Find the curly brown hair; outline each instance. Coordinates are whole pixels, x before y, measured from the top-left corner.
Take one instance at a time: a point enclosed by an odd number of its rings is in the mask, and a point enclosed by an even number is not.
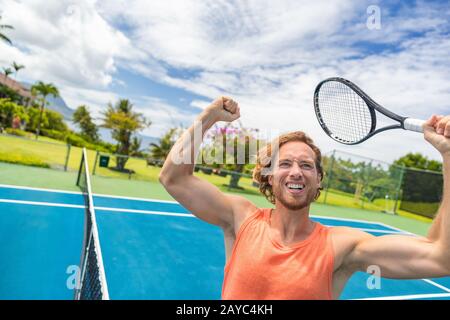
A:
[[[272,142],[267,144],[266,146],[259,150],[257,157],[256,165],[253,172],[253,180],[258,183],[260,192],[273,204],[275,204],[275,197],[273,193],[272,187],[269,183],[269,174],[263,174],[264,169],[268,170],[271,166],[272,162],[276,156],[276,152],[272,153],[272,145],[278,144],[278,150],[285,144],[289,142],[296,141],[302,142],[308,145],[312,149],[315,154],[315,163],[321,182],[324,175],[321,160],[322,162],[322,157],[320,149],[316,146],[311,138],[302,131],[296,131],[281,135],[273,140]],[[320,195],[320,191],[323,188],[319,188],[315,198],[316,201]]]

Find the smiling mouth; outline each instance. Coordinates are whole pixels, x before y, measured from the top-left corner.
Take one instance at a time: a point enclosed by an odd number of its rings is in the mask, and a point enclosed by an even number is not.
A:
[[[297,193],[302,193],[302,192],[305,188],[305,184],[301,183],[287,183],[286,186],[288,189],[290,193],[299,194]]]

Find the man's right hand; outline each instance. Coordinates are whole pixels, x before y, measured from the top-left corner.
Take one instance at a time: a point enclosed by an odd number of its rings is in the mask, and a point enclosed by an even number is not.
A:
[[[231,122],[238,119],[240,116],[240,112],[239,105],[234,101],[228,97],[221,96],[212,102],[204,111],[203,115],[211,119],[215,122],[220,121]]]

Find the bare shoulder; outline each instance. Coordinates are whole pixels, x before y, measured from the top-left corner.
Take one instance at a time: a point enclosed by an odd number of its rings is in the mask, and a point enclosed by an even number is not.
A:
[[[231,228],[234,234],[235,235],[239,229],[245,219],[259,208],[249,200],[244,197],[235,195],[231,195],[227,194],[226,196],[232,205],[233,217],[234,222],[232,228]]]
[[[335,255],[335,264],[334,269],[336,270],[342,267],[345,263],[346,258],[350,255],[358,243],[366,239],[373,238],[374,236],[368,233],[355,228],[347,227],[331,227],[330,231],[332,242],[333,247]]]

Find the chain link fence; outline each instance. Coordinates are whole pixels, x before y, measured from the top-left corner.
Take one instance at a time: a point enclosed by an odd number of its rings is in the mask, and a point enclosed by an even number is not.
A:
[[[336,150],[325,155],[323,163],[325,174],[322,194],[318,201],[327,204],[381,211],[390,214],[394,214],[401,210],[432,218],[436,212],[442,195],[442,173],[408,168],[373,159]]]

